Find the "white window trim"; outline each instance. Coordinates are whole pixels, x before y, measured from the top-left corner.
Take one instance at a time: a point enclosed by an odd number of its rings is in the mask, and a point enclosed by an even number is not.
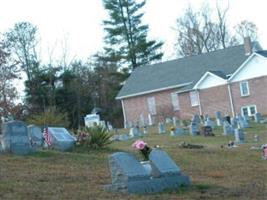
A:
[[[191,105],[192,107],[199,106],[199,101],[197,91],[192,91],[189,93]],[[193,100],[192,96],[193,98],[193,94],[195,98],[195,101],[193,101]]]
[[[249,85],[248,81],[244,81],[240,82],[240,92],[242,97],[245,97],[250,95]],[[243,85],[245,82],[247,89],[248,93],[246,94],[243,93],[242,83]]]
[[[252,116],[251,112],[250,111],[250,107],[253,107],[251,106],[255,107],[255,113],[257,113],[257,106],[254,104],[250,105],[242,106],[241,109],[242,116],[244,116],[243,109],[243,108],[247,108],[248,110],[248,116]]]
[[[171,93],[171,101],[173,109],[173,111],[179,111],[180,109],[179,99],[179,95],[178,94],[174,92],[175,93]]]

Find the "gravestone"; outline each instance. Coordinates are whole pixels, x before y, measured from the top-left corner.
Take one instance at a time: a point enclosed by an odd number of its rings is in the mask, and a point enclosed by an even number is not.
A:
[[[175,127],[177,127],[178,123],[177,125],[178,121],[177,117],[174,116],[172,119],[173,125]]]
[[[84,117],[85,126],[88,127],[92,127],[96,125],[98,125],[99,127],[100,123],[100,115],[96,114],[89,114]]]
[[[145,121],[143,113],[141,115],[140,113],[139,121],[139,125],[140,127],[144,127],[145,125]]]
[[[244,143],[245,139],[244,133],[242,129],[237,128],[237,130],[236,128],[234,133],[235,135],[235,143]]]
[[[107,124],[107,128],[110,132],[111,131],[113,130],[113,126],[112,125],[108,120]]]
[[[76,138],[69,133],[64,127],[48,127],[48,133],[51,134],[52,138],[52,144],[51,146],[55,149],[65,151],[72,149],[74,147],[76,140]]]
[[[256,123],[260,123],[263,118],[262,117],[261,113],[257,112],[256,114],[255,112],[254,118]]]
[[[172,130],[170,135],[173,136],[179,136],[184,135],[184,129],[179,127],[177,127],[173,132]]]
[[[119,135],[114,135],[112,138],[113,141],[125,141],[129,140],[129,136],[126,134],[123,134]]]
[[[190,130],[190,135],[195,136],[195,135],[199,135],[200,132],[199,127],[199,123],[198,123],[194,121],[192,121],[189,128]]]
[[[143,134],[138,127],[132,127],[134,128],[130,128],[129,136],[132,138],[142,137],[143,135]]]
[[[25,155],[30,153],[32,149],[31,147],[29,138],[26,124],[24,122],[18,121],[11,121],[2,124],[2,128],[1,141],[2,149],[4,152],[8,152],[20,155]]]
[[[233,128],[237,128],[238,126],[238,121],[237,117],[232,117],[231,120],[231,124]]]
[[[42,129],[38,126],[33,125],[29,125],[27,128],[28,130],[28,134],[30,139],[31,145],[34,148],[39,148],[43,146],[44,144],[44,140],[43,133]]]
[[[249,122],[245,119],[247,118],[242,117],[244,116],[238,115],[237,120],[238,118],[238,127],[242,129],[244,128],[248,128],[249,126]]]
[[[145,193],[145,190],[147,186],[147,184],[150,178],[150,175],[136,159],[135,157],[127,153],[122,152],[118,152],[109,156],[109,166],[111,174],[112,181],[112,185],[109,188],[110,190],[115,191],[125,192],[132,193]]]
[[[146,134],[148,133],[148,128],[149,127],[145,126],[143,128],[143,133]]]
[[[215,122],[213,122],[208,116],[204,124],[206,126],[210,126],[213,130],[215,127]]]
[[[228,115],[227,114],[224,118],[224,121],[228,121],[229,124],[231,124],[231,117]]]
[[[201,120],[199,115],[197,114],[195,114],[192,119],[191,121],[195,122],[199,124],[201,123]]]
[[[213,132],[213,130],[211,126],[202,126],[200,130],[200,134],[206,136],[215,136]]]
[[[222,126],[223,124],[223,119],[220,111],[218,111],[215,113],[217,126]]]
[[[172,119],[170,118],[166,118],[165,121],[166,124],[172,123]]]
[[[158,130],[159,134],[163,134],[166,133],[166,128],[163,122],[160,122],[158,125]]]
[[[152,172],[152,176],[155,177],[162,177],[162,181],[167,189],[176,188],[182,185],[186,186],[190,185],[190,178],[187,176],[182,174],[181,171],[180,167],[172,160],[166,152],[158,149],[153,149],[149,155],[149,159],[151,162]]]
[[[229,135],[233,135],[234,133],[234,129],[231,124],[228,123],[228,121],[224,121],[223,124],[223,135],[226,135],[224,136]]]
[[[180,169],[168,155],[164,152],[160,150],[153,150],[150,154],[150,161],[146,161],[146,165],[150,165],[152,171],[147,171],[146,168],[148,166],[143,165],[133,156],[127,153],[122,152],[118,152],[113,154],[109,156],[109,166],[112,180],[112,184],[105,186],[106,190],[128,193],[141,194],[146,193],[161,192],[167,189],[178,189],[182,185],[187,186],[190,184],[190,180],[188,176],[182,175]]]
[[[154,124],[152,117],[152,115],[150,114],[148,114],[148,125],[151,126]]]

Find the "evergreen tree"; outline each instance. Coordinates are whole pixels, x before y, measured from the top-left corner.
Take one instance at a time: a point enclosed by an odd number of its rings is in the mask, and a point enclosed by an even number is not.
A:
[[[162,42],[158,42],[154,40],[147,40],[148,29],[148,25],[143,25],[141,20],[144,14],[140,12],[140,8],[141,10],[145,4],[145,1],[138,3],[133,0],[103,0],[104,6],[108,12],[109,16],[109,20],[105,20],[104,23],[106,33],[105,42],[107,46],[105,47],[106,55],[114,61],[118,61],[129,64],[133,69],[139,66],[147,64],[153,61],[161,60],[163,53],[159,50],[163,44]]]

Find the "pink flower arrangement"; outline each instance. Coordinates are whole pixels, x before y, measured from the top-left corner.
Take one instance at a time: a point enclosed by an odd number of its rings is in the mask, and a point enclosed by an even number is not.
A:
[[[147,146],[147,145],[144,141],[140,140],[135,141],[132,145],[132,147],[140,151],[144,158],[144,160],[149,160],[149,155],[151,151],[151,148]]]
[[[143,150],[147,144],[143,141],[142,140],[139,140],[135,141],[132,145],[132,147],[139,150]]]

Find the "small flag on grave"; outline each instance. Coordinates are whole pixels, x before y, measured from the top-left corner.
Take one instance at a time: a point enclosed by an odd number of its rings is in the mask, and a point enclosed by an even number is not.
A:
[[[52,143],[52,138],[51,134],[50,134],[47,126],[45,126],[44,129],[43,134],[43,138],[44,136],[45,141],[49,147]]]

